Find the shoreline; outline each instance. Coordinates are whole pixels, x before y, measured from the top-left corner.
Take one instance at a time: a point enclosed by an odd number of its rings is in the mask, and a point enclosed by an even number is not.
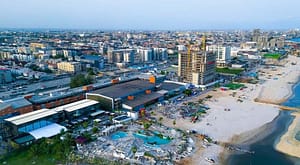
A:
[[[272,104],[279,105],[283,103],[293,96],[293,91],[295,87],[295,85],[299,82],[300,78],[299,71],[300,73],[300,69],[295,66],[291,65],[290,62],[296,61],[297,63],[300,62],[300,58],[293,56],[288,56],[288,58],[283,60],[286,60],[287,62],[284,67],[277,68],[273,69],[259,69],[264,71],[265,76],[264,74],[263,78],[266,82],[265,81],[262,85],[261,83],[261,89],[258,95],[254,100],[254,101],[268,104]],[[271,79],[270,80],[270,75],[275,78]]]
[[[286,66],[278,68],[260,68],[266,74],[259,77],[264,82],[261,84],[244,84],[248,87],[241,90],[232,90],[224,91],[220,90],[212,91],[194,98],[189,99],[187,102],[193,102],[197,103],[199,99],[203,99],[210,94],[211,98],[205,100],[205,106],[210,107],[206,115],[200,118],[200,121],[193,123],[188,119],[176,118],[176,125],[173,125],[173,119],[164,118],[166,117],[162,114],[158,114],[157,118],[164,117],[162,124],[167,126],[184,130],[194,130],[200,134],[204,134],[219,142],[220,145],[211,144],[210,146],[204,148],[200,146],[196,148],[195,155],[188,157],[190,164],[210,165],[210,163],[204,160],[207,158],[211,158],[215,160],[217,164],[222,164],[231,153],[232,152],[226,149],[223,144],[236,144],[240,142],[244,142],[244,147],[247,147],[246,144],[250,144],[266,136],[275,129],[272,125],[276,120],[281,112],[279,104],[283,103],[292,96],[294,87],[299,79],[299,74],[300,69],[289,63],[296,60],[300,64],[300,58],[291,56],[286,59]],[[273,99],[277,102],[275,104],[256,102],[257,98],[268,100]],[[275,80],[269,78],[270,75],[274,75]],[[178,107],[182,106],[182,103],[175,106]],[[230,111],[225,111],[225,109],[230,109]],[[197,152],[200,148],[201,152]]]
[[[288,155],[300,158],[300,138],[298,141],[296,138],[296,134],[300,132],[300,113],[296,112],[293,113],[290,115],[294,116],[294,118],[287,131],[281,136],[279,141],[278,142],[275,146],[275,149],[278,151]]]
[[[278,140],[274,144],[274,148],[278,151],[282,153],[300,158],[300,141],[296,142],[297,146],[291,145],[285,138],[292,138],[289,136],[293,135],[296,125],[300,126],[300,112],[294,112],[290,114],[295,117],[289,126],[287,131],[278,137]],[[231,141],[232,144],[236,144],[249,146],[254,143],[262,139],[272,132],[276,128],[272,127],[279,116],[279,114],[272,122],[264,124],[259,128],[234,136]],[[261,90],[257,98],[254,99],[254,102],[274,105],[278,105],[279,110],[290,110],[295,111],[294,107],[290,107],[282,105],[285,101],[286,102],[289,98],[294,97],[295,93],[294,91],[296,87],[300,82],[300,77],[298,74],[291,83],[290,81],[285,84],[288,91],[287,94],[280,99],[273,101],[268,100],[270,99],[265,99],[261,98],[264,92],[265,88],[261,86]],[[231,154],[224,149],[220,154],[221,160],[220,164],[225,164],[227,159]],[[290,149],[292,151],[286,151]]]
[[[300,77],[297,73],[297,70],[292,70],[293,74],[289,74],[284,76],[285,79],[279,82],[281,86],[285,91],[281,90],[276,93],[269,87],[273,87],[279,81],[268,81],[263,84],[259,85],[259,93],[252,99],[256,104],[260,104],[273,105],[277,107],[279,111],[283,110],[281,104],[287,101],[287,100],[295,95],[294,90],[296,86],[300,81]],[[262,139],[267,136],[273,131],[274,131],[275,127],[273,127],[275,122],[279,118],[280,113],[278,113],[274,119],[270,122],[264,124],[257,128],[252,129],[233,136],[230,140],[230,143],[235,144],[240,144],[246,147]],[[228,158],[231,154],[227,149],[223,147],[223,150],[219,154],[219,164],[224,164]],[[275,101],[268,101],[269,96],[274,93],[278,95]],[[286,60],[296,60],[300,61],[298,57],[290,57]],[[279,137],[278,136],[279,140],[285,133]],[[288,70],[286,67],[281,68]],[[287,68],[291,68],[294,66],[290,66]],[[270,92],[266,92],[267,89]],[[287,61],[287,66],[289,63]],[[300,154],[300,149],[299,152]]]
[[[253,144],[265,138],[271,134],[276,128],[275,126],[277,121],[279,118],[282,112],[280,112],[279,115],[270,122],[265,124],[258,128],[242,133],[238,135],[233,136],[230,143],[231,144],[235,146],[242,146],[246,148],[248,148]],[[227,150],[224,147],[224,149],[220,154],[220,164],[224,165],[225,164],[228,162],[228,159],[233,152],[231,152]]]

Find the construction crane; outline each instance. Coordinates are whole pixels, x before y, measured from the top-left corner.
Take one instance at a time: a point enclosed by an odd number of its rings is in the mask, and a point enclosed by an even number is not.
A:
[[[205,53],[206,49],[206,38],[205,33],[202,37],[202,46],[201,44],[202,48],[202,52],[203,50]]]

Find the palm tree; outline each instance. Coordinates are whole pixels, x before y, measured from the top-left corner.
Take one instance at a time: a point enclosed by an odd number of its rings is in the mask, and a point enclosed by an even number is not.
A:
[[[88,126],[88,122],[84,122],[82,125],[85,130]]]
[[[159,122],[162,122],[163,121],[163,117],[160,117],[159,120]]]
[[[161,126],[163,119],[163,117],[159,117],[159,122],[160,126]]]

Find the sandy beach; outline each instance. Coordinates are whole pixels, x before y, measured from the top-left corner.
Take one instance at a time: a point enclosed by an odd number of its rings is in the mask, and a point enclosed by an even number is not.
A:
[[[251,89],[256,87],[255,85],[246,85],[249,87],[243,91],[238,91],[238,95],[234,97],[228,95],[232,93],[232,91],[213,91],[206,94],[214,96],[210,101],[206,101],[206,104],[211,108],[208,113],[201,121],[196,123],[192,123],[186,119],[176,119],[176,125],[174,126],[172,120],[164,120],[164,124],[168,126],[173,127],[179,128],[185,130],[195,130],[201,134],[205,134],[211,137],[215,140],[222,143],[227,143],[231,142],[232,138],[242,133],[247,132],[260,127],[267,123],[271,122],[279,113],[279,108],[275,105],[253,102],[254,97],[252,97],[257,91],[253,89],[251,92]],[[205,160],[206,156],[215,160],[219,160],[219,154],[223,151],[223,147],[216,145],[212,145],[202,151],[200,155],[195,156],[191,158],[190,164],[211,164]],[[237,102],[238,96],[245,96],[242,102]],[[230,109],[230,111],[224,111],[224,108]]]
[[[261,85],[261,89],[257,98],[256,97],[256,101],[265,103],[278,104],[279,104],[285,101],[292,95],[292,86],[296,83],[298,82],[300,73],[300,67],[298,67],[298,65],[291,65],[291,62],[297,62],[295,63],[299,64],[300,60],[298,57],[292,56],[290,56],[286,59],[287,63],[284,67],[276,67],[275,69],[271,68],[267,69],[261,69],[261,71],[263,71],[264,76],[260,76],[260,79],[265,80],[267,81]]]
[[[210,108],[207,115],[201,119],[201,121],[196,123],[192,123],[187,119],[176,119],[176,125],[173,125],[173,120],[169,119],[164,119],[162,123],[168,126],[179,128],[185,130],[195,130],[201,134],[205,134],[211,137],[215,140],[222,143],[230,143],[233,138],[241,134],[255,130],[258,130],[266,124],[274,120],[279,113],[279,109],[278,105],[290,97],[292,93],[292,86],[298,81],[299,71],[300,68],[295,65],[291,65],[291,62],[295,62],[300,63],[300,58],[289,56],[286,60],[286,67],[266,68],[262,68],[259,70],[265,73],[258,78],[266,81],[262,84],[244,84],[248,87],[242,90],[230,91],[223,91],[219,90],[209,92],[206,94],[190,100],[188,102],[200,100],[198,99],[210,95],[213,97],[204,103]],[[220,163],[220,153],[225,149],[218,145],[212,145],[204,149],[201,147],[201,152],[196,152],[198,156],[191,156],[188,164],[211,164],[205,160],[206,157],[212,158]],[[237,94],[233,97],[232,95],[233,91]],[[225,108],[231,111],[224,111]],[[256,134],[252,134],[253,137]],[[239,99],[243,102],[237,100]]]
[[[300,158],[300,141],[295,138],[297,133],[299,134],[300,130],[300,113],[299,113],[296,112],[291,115],[295,116],[295,117],[292,123],[289,127],[287,132],[281,137],[279,142],[276,146],[276,149],[281,152]],[[299,138],[300,138],[300,137],[298,134]]]

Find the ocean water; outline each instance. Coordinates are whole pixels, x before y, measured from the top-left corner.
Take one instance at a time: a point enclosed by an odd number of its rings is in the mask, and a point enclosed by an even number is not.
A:
[[[293,119],[293,116],[290,115],[291,112],[286,111],[282,111],[278,117],[272,122],[271,126],[275,128],[263,138],[257,141],[249,146],[249,150],[254,151],[254,154],[241,154],[235,153],[229,156],[227,160],[226,159],[226,164],[231,165],[300,165],[300,159],[295,157],[289,156],[279,152],[274,149],[274,146],[281,136],[285,133]],[[294,107],[300,107],[300,83],[298,83],[293,90],[294,95],[286,101],[283,105]]]

